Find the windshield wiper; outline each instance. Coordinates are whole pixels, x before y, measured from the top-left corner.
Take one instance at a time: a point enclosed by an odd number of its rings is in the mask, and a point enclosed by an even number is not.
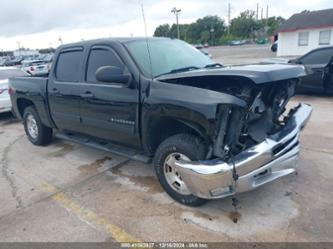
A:
[[[212,63],[214,64],[209,64],[204,67],[205,68],[211,68],[220,67],[218,68],[223,67],[223,65],[219,63]]]
[[[179,69],[174,69],[166,73],[161,74],[156,76],[155,78],[165,75],[170,74],[176,73],[189,71],[194,70],[200,69],[199,67],[193,66],[187,66],[189,67],[177,68]]]

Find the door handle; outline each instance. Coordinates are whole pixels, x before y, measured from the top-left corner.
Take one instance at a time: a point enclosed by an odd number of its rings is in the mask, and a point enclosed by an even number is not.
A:
[[[59,93],[59,90],[57,88],[53,88],[52,91],[49,92],[53,93]]]
[[[84,98],[92,98],[95,96],[90,92],[85,92],[84,94],[80,94],[81,97]]]
[[[62,96],[62,95],[58,89],[57,88],[53,88],[50,92],[52,94],[56,96]]]

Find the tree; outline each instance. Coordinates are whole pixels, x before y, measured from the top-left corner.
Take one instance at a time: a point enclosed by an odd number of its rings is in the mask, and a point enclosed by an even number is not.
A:
[[[180,34],[180,39],[184,40],[190,43],[212,42],[217,43],[214,40],[218,41],[222,35],[226,34],[226,27],[224,21],[220,17],[216,16],[208,16],[199,19],[195,22],[190,24],[179,24]],[[154,36],[160,37],[164,37],[177,38],[177,26],[178,25],[174,24],[170,27],[167,23],[159,26],[155,29]]]
[[[209,41],[210,37],[210,32],[206,30],[204,30],[201,34],[201,42],[205,43]]]
[[[162,24],[164,25],[160,25],[155,29],[154,36],[159,37],[169,37],[170,31],[170,25],[168,24]]]
[[[274,16],[273,17],[269,17],[267,20],[268,31],[267,32],[268,35],[273,35],[274,33],[277,29],[285,20],[283,17],[279,16],[278,17]]]
[[[241,12],[239,16],[231,20],[230,31],[229,35],[225,34],[227,29],[223,20],[218,16],[207,16],[198,19],[194,22],[190,24],[179,24],[180,34],[180,39],[181,39],[193,44],[209,42],[211,45],[220,44],[227,44],[231,40],[238,39],[259,38],[264,38],[268,35],[272,35],[278,27],[284,20],[282,17],[271,17],[267,19],[256,20],[254,11],[249,10]],[[177,38],[177,24],[170,25],[168,24],[164,24],[159,26],[155,29],[154,36],[160,36],[164,37]]]
[[[180,35],[180,39],[183,40],[187,41],[187,33],[189,26],[189,24],[181,24],[179,25]],[[178,36],[177,25],[175,24],[173,24],[170,29],[169,34],[169,36],[167,37],[173,38],[177,38]]]
[[[226,33],[226,27],[224,22],[220,17],[216,16],[206,16],[203,18],[199,18],[196,22],[189,25],[187,35],[191,40],[195,41],[206,42],[209,40],[212,40],[213,37],[211,37],[211,31],[213,30],[215,39],[218,39],[223,35]],[[207,31],[208,33],[208,40],[207,38]],[[203,32],[205,34],[202,36]]]
[[[247,10],[243,12],[241,12],[239,16],[231,20],[230,31],[231,34],[235,36],[245,38],[249,38],[253,36],[255,30],[257,30],[261,27],[260,22],[256,21],[255,16],[255,12],[253,11]]]

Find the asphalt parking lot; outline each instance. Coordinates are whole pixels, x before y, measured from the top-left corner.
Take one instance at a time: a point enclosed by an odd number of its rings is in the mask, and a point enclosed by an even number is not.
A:
[[[244,64],[259,63],[264,59],[276,57],[276,53],[271,52],[269,44],[259,45],[253,45],[249,45],[235,46],[221,46],[208,48],[208,50],[213,57],[214,60],[224,65],[233,65]]]
[[[8,115],[0,116],[0,241],[55,241],[67,241],[202,241],[206,242],[229,241],[333,241],[333,201],[332,197],[333,183],[333,131],[332,98],[325,96],[295,96],[289,105],[295,105],[301,101],[313,105],[314,109],[312,117],[301,138],[301,149],[298,174],[293,174],[251,192],[238,195],[239,204],[238,212],[234,212],[230,198],[212,201],[199,208],[190,208],[176,203],[165,194],[155,178],[152,165],[148,165],[129,160],[115,155],[55,139],[52,144],[46,147],[33,146],[25,136],[22,124]],[[211,51],[218,59],[223,57],[232,64],[240,60],[239,54],[244,52],[249,47],[245,46],[243,52],[241,48],[232,48],[240,51],[232,58],[221,51]],[[252,57],[255,51],[249,49]],[[260,46],[259,51],[265,47]]]

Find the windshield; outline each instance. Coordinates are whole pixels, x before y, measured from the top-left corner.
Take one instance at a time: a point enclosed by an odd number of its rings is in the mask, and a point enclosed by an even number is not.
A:
[[[9,78],[14,77],[27,76],[27,74],[21,70],[17,69],[1,69],[0,72],[0,80],[8,79]]]
[[[192,46],[180,40],[162,39],[149,39],[148,44],[149,42],[150,56],[152,62],[150,66],[147,44],[146,40],[136,41],[132,41],[125,44],[128,49],[134,58],[134,59],[145,75],[155,77],[172,72],[181,69],[188,70],[200,68],[203,68],[208,65],[214,64],[214,62],[208,57]]]

